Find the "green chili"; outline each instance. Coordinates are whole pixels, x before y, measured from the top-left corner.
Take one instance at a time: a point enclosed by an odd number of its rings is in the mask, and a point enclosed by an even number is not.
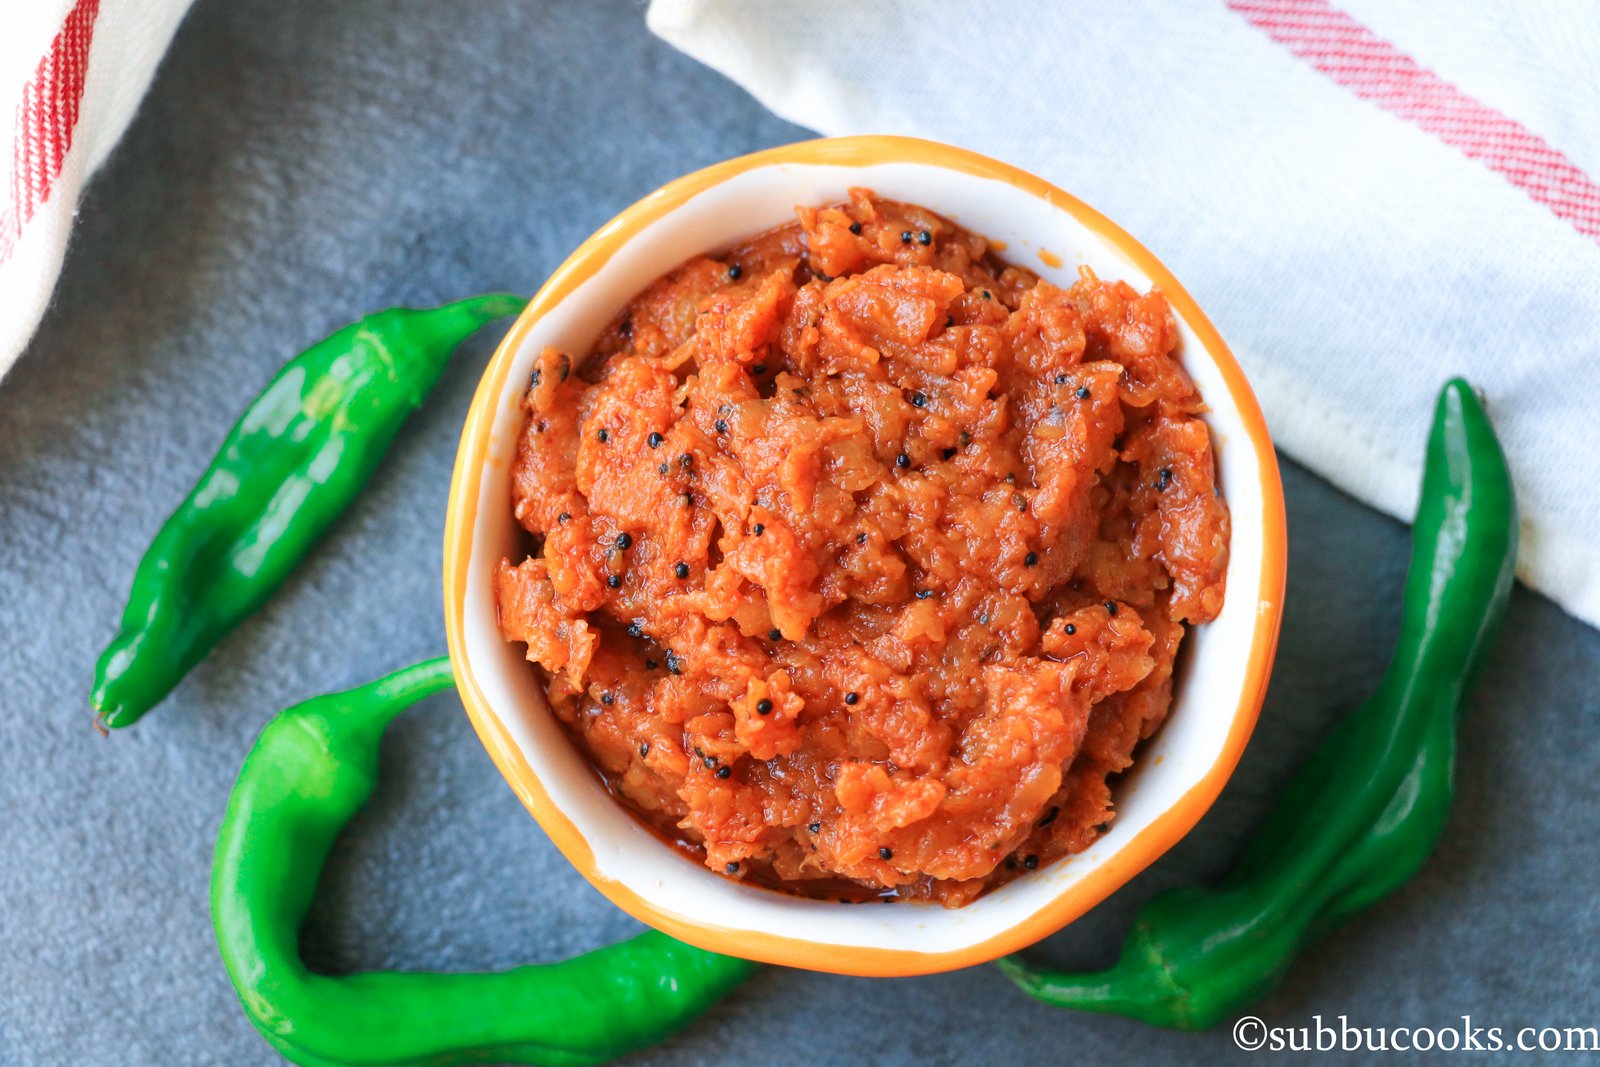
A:
[[[426,661],[354,690],[317,697],[281,713],[267,726],[242,767],[219,832],[211,889],[213,923],[223,961],[251,1023],[281,1054],[303,1067],[458,1064],[495,1062],[567,1065],[598,1063],[649,1045],[692,1020],[753,972],[755,964],[693,948],[653,931],[561,963],[527,966],[495,973],[366,972],[336,978],[310,973],[298,955],[299,930],[334,838],[370,795],[376,783],[379,740],[388,724],[413,703],[453,684],[447,659]]]
[[[128,726],[161,700],[193,665],[280,585],[318,537],[362,489],[404,420],[432,389],[454,349],[480,326],[518,311],[526,302],[513,295],[490,294],[431,309],[394,308],[371,315],[329,336],[287,364],[238,420],[197,485],[160,530],[136,571],[118,632],[97,662],[91,699],[101,722],[110,727]]]
[[[1057,1006],[1127,1015],[1158,1025],[1197,1030],[1221,1022],[1276,985],[1301,947],[1400,887],[1420,868],[1442,830],[1452,797],[1457,714],[1505,609],[1513,576],[1518,530],[1515,500],[1507,464],[1486,413],[1468,385],[1459,379],[1447,383],[1439,399],[1429,441],[1397,649],[1375,695],[1336,725],[1278,799],[1235,871],[1214,888],[1186,888],[1159,894],[1142,908],[1117,962],[1106,971],[1076,975],[1043,968],[1012,956],[999,964],[1030,995]]]

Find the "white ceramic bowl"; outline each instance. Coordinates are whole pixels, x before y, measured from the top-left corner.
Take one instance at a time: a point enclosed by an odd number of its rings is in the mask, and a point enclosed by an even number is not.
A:
[[[862,137],[801,143],[722,163],[666,185],[607,223],[556,271],[510,330],[483,376],[464,429],[452,486],[444,553],[445,610],[452,661],[472,723],[507,780],[565,855],[602,893],[640,920],[699,947],[785,965],[849,974],[904,975],[958,969],[1025,947],[1073,920],[1145,868],[1192,827],[1218,794],[1241,754],[1260,707],[1277,639],[1285,570],[1285,529],[1279,473],[1261,413],[1239,367],[1194,301],[1157,260],[1114,224],[1069,195],[1015,168],[948,146],[902,138]],[[1233,529],[1225,605],[1217,619],[1190,632],[1170,716],[1117,788],[1118,819],[1091,848],[1025,875],[957,910],[911,905],[863,907],[791,897],[722,878],[665,845],[616,804],[550,713],[524,650],[500,637],[492,589],[493,568],[519,544],[509,498],[509,472],[521,426],[521,396],[535,356],[546,344],[582,354],[626,302],[658,276],[695,254],[720,250],[791,219],[793,206],[842,200],[851,185],[927,206],[969,229],[1006,243],[1005,257],[1068,285],[1080,263],[1142,289],[1156,284],[1168,297],[1182,333],[1182,359],[1204,396]]]

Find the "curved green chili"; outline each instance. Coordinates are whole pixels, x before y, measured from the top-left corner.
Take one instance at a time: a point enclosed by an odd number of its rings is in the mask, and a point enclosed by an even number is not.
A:
[[[654,931],[561,963],[521,967],[497,973],[367,972],[336,978],[310,973],[298,955],[299,932],[330,848],[343,826],[368,798],[376,784],[379,741],[388,724],[411,704],[452,684],[450,664],[443,658],[423,662],[356,689],[315,698],[281,713],[268,725],[242,767],[219,832],[211,889],[213,923],[223,961],[250,1021],[283,1056],[302,1066],[528,1063],[553,1067],[598,1063],[654,1043],[703,1012],[753,972],[755,964],[690,947]]]
[[[200,481],[162,527],[136,571],[118,633],[97,661],[91,701],[105,726],[130,725],[162,699],[210,649],[281,584],[318,537],[362,489],[404,420],[435,385],[453,349],[484,324],[519,311],[526,301],[514,295],[489,294],[430,309],[394,308],[371,315],[323,340],[287,364],[238,420]]]
[[[1334,727],[1279,798],[1233,874],[1214,888],[1186,888],[1159,894],[1142,908],[1117,962],[1105,972],[1074,974],[1045,969],[1011,956],[999,964],[1028,994],[1053,1005],[1132,1016],[1157,1025],[1197,1030],[1222,1021],[1276,985],[1301,947],[1398,888],[1420,868],[1442,829],[1452,798],[1456,716],[1506,607],[1514,569],[1518,529],[1511,475],[1489,419],[1467,382],[1448,382],[1440,397],[1430,435],[1397,649],[1375,695]]]

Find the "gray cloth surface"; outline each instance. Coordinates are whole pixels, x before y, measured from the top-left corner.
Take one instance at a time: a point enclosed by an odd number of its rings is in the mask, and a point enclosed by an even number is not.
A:
[[[496,330],[463,350],[359,502],[297,575],[139,726],[104,741],[91,730],[86,695],[94,657],[113,630],[136,561],[246,401],[289,355],[364,311],[503,288],[531,291],[571,248],[612,214],[667,179],[730,155],[803,137],[726,82],[648,37],[633,3],[202,0],[183,27],[140,115],[86,202],[52,312],[0,397],[0,1065],[264,1064],[278,1061],[241,1015],[214,949],[206,906],[211,845],[238,763],[273,710],[443,650],[439,573],[445,495],[460,423]],[[1597,792],[1600,637],[1519,588],[1502,641],[1464,720],[1456,807],[1441,845],[1415,882],[1308,953],[1258,1011],[1273,1026],[1346,1013],[1361,1026],[1580,1025],[1600,1024]],[[405,717],[385,742],[381,791],[337,846],[303,940],[321,967],[492,968],[584,951],[637,929],[567,866],[496,773],[452,695]],[[1394,636],[1407,533],[1290,465],[1286,472],[1292,545],[1287,614],[1270,699],[1238,773],[1201,827],[1131,885],[1040,950],[1078,966],[1110,959],[1137,904],[1159,889],[1223,872],[1267,801],[1340,708],[1375,684]],[[1032,1004],[989,967],[915,980],[864,980],[772,969],[640,1063],[1213,1063],[1236,1056],[1227,1030],[1191,1036]]]

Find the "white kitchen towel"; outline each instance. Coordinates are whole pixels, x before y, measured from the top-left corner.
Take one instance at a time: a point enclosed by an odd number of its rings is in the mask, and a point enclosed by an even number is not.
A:
[[[1438,385],[1459,373],[1483,389],[1511,458],[1523,512],[1520,577],[1592,625],[1600,625],[1600,137],[1600,5],[1590,0],[1339,0],[1081,0],[1071,3],[947,0],[653,0],[647,18],[655,33],[736,81],[780,116],[828,135],[876,132],[923,136],[972,148],[1026,168],[1080,196],[1121,223],[1168,265],[1205,308],[1246,369],[1282,450],[1361,499],[1408,521],[1415,508],[1423,443]]]
[[[11,118],[9,143],[0,140],[0,378],[5,375],[30,338],[47,305],[58,276],[82,186],[105,159],[127,125],[191,0],[6,0],[0,7],[0,117]]]

